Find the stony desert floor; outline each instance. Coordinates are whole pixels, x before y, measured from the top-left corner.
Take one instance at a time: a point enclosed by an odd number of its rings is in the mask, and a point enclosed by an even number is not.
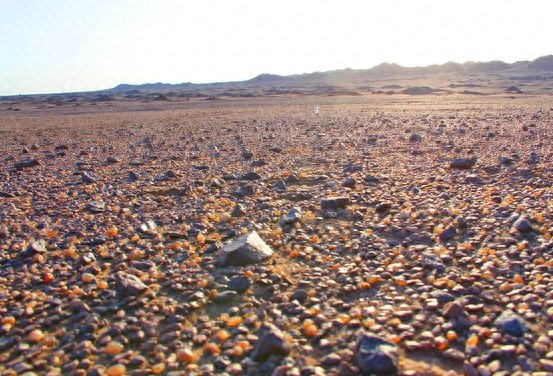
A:
[[[0,102],[0,375],[339,375],[380,374],[419,375],[553,375],[553,176],[553,101],[551,96],[376,96],[264,98],[145,103],[128,101],[40,106]],[[242,266],[221,262],[223,250],[254,231],[273,251],[271,256]]]

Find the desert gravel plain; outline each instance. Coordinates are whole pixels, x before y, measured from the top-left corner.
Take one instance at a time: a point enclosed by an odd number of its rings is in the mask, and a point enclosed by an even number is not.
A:
[[[143,102],[123,99],[50,105],[13,101],[0,101],[0,375],[370,375],[553,375],[553,164],[553,103],[551,95],[371,95],[351,96],[305,96],[176,100]]]

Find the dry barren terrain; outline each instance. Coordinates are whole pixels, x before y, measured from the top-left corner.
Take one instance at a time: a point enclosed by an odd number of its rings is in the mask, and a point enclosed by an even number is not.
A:
[[[519,95],[508,93],[485,95],[375,95],[307,96],[139,101],[131,98],[38,104],[11,98],[0,103],[0,375],[330,375],[390,374],[411,375],[553,375],[553,176],[553,102],[550,95]]]

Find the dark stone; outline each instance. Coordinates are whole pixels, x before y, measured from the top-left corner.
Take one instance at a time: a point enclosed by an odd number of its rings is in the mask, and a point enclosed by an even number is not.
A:
[[[324,210],[331,210],[342,209],[346,207],[346,206],[350,204],[350,199],[347,197],[326,197],[328,198],[324,198],[321,202],[321,209]]]
[[[252,159],[254,155],[253,152],[249,151],[245,150],[247,151],[243,151],[241,155],[244,160],[248,160]]]
[[[286,189],[286,184],[283,180],[279,180],[274,184],[274,188],[278,191],[285,191]]]
[[[382,214],[388,212],[392,207],[392,203],[388,202],[384,202],[379,204],[378,204],[375,209],[376,213]]]
[[[235,195],[241,197],[249,196],[253,196],[255,193],[255,188],[251,185],[242,185],[235,191]]]
[[[360,370],[363,375],[371,375],[369,374],[384,375],[397,374],[398,370],[398,358],[399,358],[397,346],[394,344],[374,335],[361,332],[357,341],[355,348],[356,350],[355,361]]]
[[[33,159],[25,159],[14,163],[14,168],[19,169],[27,168],[37,166],[41,164],[36,158],[31,158]]]
[[[238,276],[231,279],[228,284],[228,288],[235,291],[239,293],[242,293],[246,291],[251,286],[251,282],[249,278],[245,276]]]
[[[344,182],[341,184],[345,187],[352,188],[356,186],[357,182],[355,179],[351,178],[346,178]]]
[[[287,340],[283,332],[271,323],[264,323],[260,329],[259,334],[259,338],[253,351],[251,357],[257,361],[266,359],[273,355],[285,356],[289,354],[291,349],[291,345]]]
[[[299,289],[295,291],[294,292],[289,299],[294,300],[296,300],[300,302],[303,302],[308,296],[308,292],[304,289]]]
[[[450,163],[450,168],[459,169],[469,169],[473,167],[476,163],[477,161],[477,157],[472,157],[470,158],[459,158],[453,159]]]
[[[240,176],[241,181],[242,180],[253,181],[260,180],[261,178],[261,174],[260,176],[257,172],[251,171]]]
[[[440,233],[439,237],[441,241],[448,241],[454,238],[457,234],[457,230],[454,226],[450,226],[442,232]]]
[[[494,323],[497,328],[504,333],[507,334],[518,337],[523,335],[528,329],[525,321],[517,314],[510,310],[505,310],[501,315],[497,317]]]
[[[526,216],[522,215],[513,223],[513,227],[518,231],[522,233],[530,232],[534,230],[534,229],[531,222],[530,221]]]

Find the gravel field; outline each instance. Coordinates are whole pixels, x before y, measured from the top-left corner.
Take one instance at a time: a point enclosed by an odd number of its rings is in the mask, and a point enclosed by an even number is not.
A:
[[[553,375],[553,163],[553,103],[550,96],[462,95],[366,95],[347,97],[306,97],[171,101],[142,103],[135,101],[88,102],[38,107],[30,103],[0,103],[0,375],[265,375],[288,376],[329,375]]]

